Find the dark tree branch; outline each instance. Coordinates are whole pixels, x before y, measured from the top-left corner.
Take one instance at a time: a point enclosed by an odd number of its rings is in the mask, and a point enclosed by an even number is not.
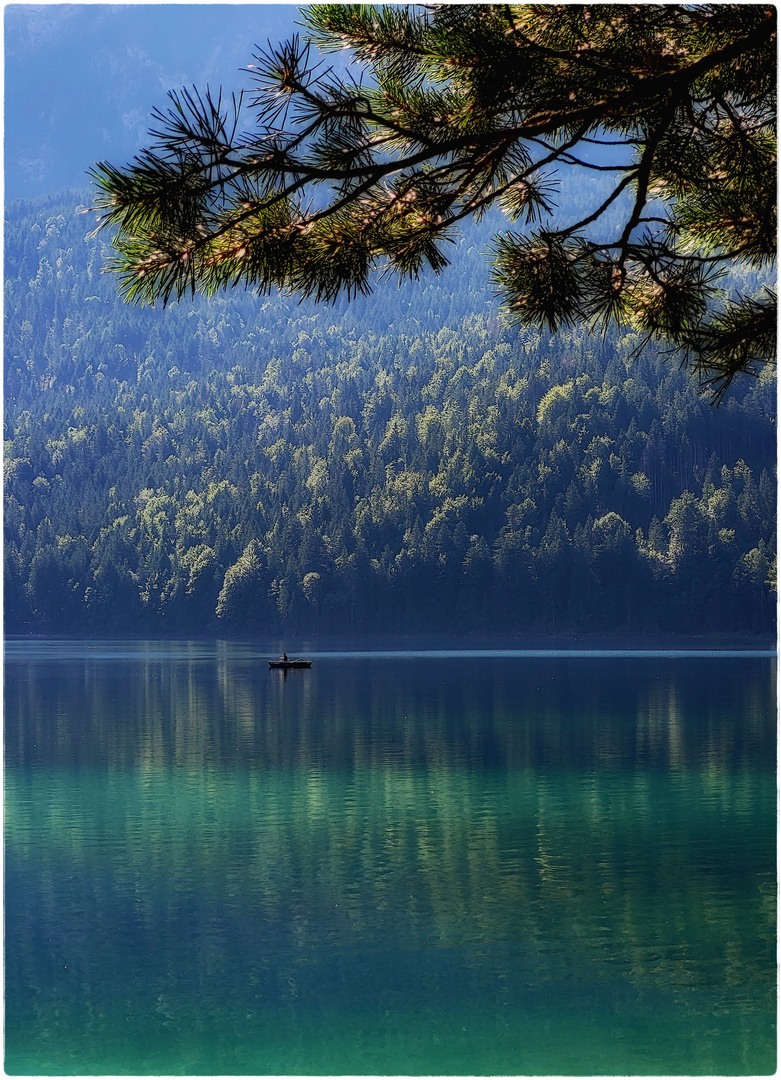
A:
[[[100,189],[101,226],[117,227],[118,270],[127,296],[146,300],[245,281],[261,289],[282,286],[324,296],[369,289],[367,275],[381,256],[399,273],[416,275],[425,261],[438,270],[448,261],[436,249],[459,222],[497,203],[538,231],[502,241],[497,273],[511,311],[523,320],[545,319],[550,326],[575,317],[628,320],[699,358],[697,333],[727,335],[727,322],[704,316],[712,302],[711,275],[738,258],[762,268],[775,253],[775,9],[738,5],[605,6],[465,5],[379,9],[332,4],[306,9],[313,40],[326,49],[350,47],[368,68],[372,84],[338,77],[310,59],[311,43],[292,42],[257,56],[257,134],[238,137],[242,97],[233,99],[233,116],[223,109],[222,96],[183,90],[166,112],[155,111],[154,143],[124,171],[102,163],[92,173]],[[600,188],[574,225],[558,223],[546,189],[556,166],[617,178],[610,192]],[[635,195],[612,242],[597,242],[588,234],[632,185]],[[631,150],[633,160],[590,162],[580,145]],[[720,353],[711,341],[702,355],[749,356],[735,347]],[[748,333],[751,320],[732,318],[730,334]],[[649,203],[664,202],[667,215],[649,212]],[[636,240],[639,228],[661,227]]]

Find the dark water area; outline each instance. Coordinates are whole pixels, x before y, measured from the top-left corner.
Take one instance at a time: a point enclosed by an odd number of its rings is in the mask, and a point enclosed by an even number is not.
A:
[[[768,652],[423,652],[314,652],[311,671],[271,672],[259,650],[237,643],[7,642],[5,673],[5,1067],[12,1074],[768,1074],[776,1063],[776,659]]]

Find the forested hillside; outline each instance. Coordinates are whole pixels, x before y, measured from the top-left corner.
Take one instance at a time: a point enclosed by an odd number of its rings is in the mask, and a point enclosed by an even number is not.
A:
[[[599,631],[642,633],[772,633],[774,623],[775,461],[775,387],[769,376],[741,381],[717,410],[696,393],[688,376],[647,352],[636,356],[639,340],[632,332],[591,339],[581,329],[552,336],[505,327],[489,288],[483,234],[473,230],[452,252],[454,267],[446,276],[327,308],[241,293],[161,309],[132,309],[116,299],[114,280],[100,273],[107,238],[86,239],[92,220],[75,212],[77,196],[15,204],[7,212],[5,250],[5,608],[7,633],[235,634],[487,631],[519,635]]]

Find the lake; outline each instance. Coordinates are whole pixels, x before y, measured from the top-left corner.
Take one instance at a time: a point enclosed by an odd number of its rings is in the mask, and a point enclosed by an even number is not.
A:
[[[5,696],[5,1066],[10,1074],[767,1074],[776,1069],[776,661],[772,653],[314,652],[311,671],[271,672],[258,648],[232,644],[7,641]]]

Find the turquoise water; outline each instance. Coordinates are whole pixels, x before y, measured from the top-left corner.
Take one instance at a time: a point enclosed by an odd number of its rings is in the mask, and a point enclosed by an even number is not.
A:
[[[775,660],[769,655],[449,653],[316,654],[311,671],[271,672],[254,649],[226,645],[11,643],[6,648],[5,889],[5,1066],[9,1073],[78,1074],[758,1074],[775,1072],[776,958]]]

